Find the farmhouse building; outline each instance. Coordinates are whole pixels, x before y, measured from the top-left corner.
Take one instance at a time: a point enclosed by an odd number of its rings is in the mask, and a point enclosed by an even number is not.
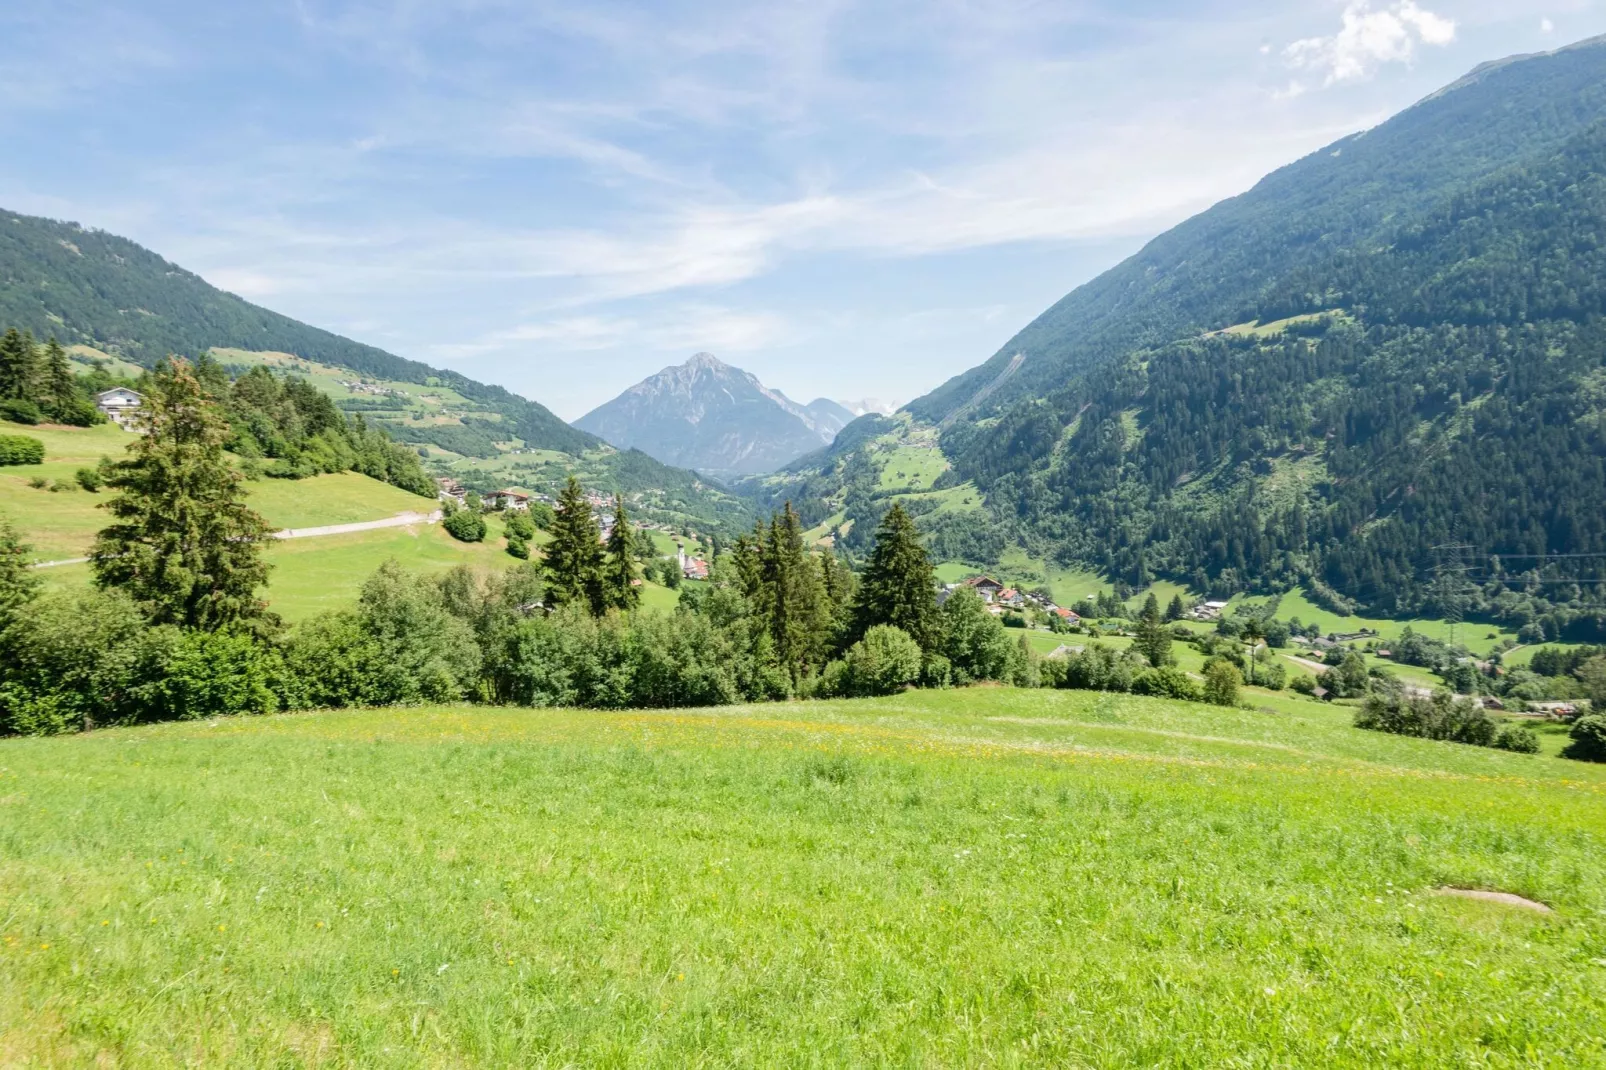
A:
[[[436,480],[438,488],[438,496],[442,501],[451,500],[461,504],[466,502],[467,490],[455,480],[447,478],[441,478]]]
[[[132,428],[134,414],[138,412],[142,405],[142,396],[134,390],[118,387],[96,394],[95,399],[96,408],[113,422],[126,430]]]
[[[496,491],[488,498],[494,508],[498,508],[517,511],[529,509],[530,496],[522,492],[510,488]]]

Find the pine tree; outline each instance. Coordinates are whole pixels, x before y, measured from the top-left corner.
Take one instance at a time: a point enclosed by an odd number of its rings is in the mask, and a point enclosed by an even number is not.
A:
[[[1174,659],[1171,653],[1171,639],[1161,619],[1157,599],[1151,591],[1140,614],[1133,645],[1136,650],[1145,656],[1154,667],[1159,668],[1173,663]]]
[[[801,519],[788,501],[763,534],[759,557],[759,576],[762,592],[757,604],[766,621],[778,661],[797,679],[824,663],[832,630],[831,608],[826,596],[819,566],[803,545]]]
[[[552,538],[544,549],[544,577],[546,584],[546,604],[550,607],[582,605],[598,616],[605,610],[599,573],[601,564],[600,533],[589,504],[577,479],[571,474],[560,494],[550,534]]]
[[[602,570],[602,588],[606,607],[629,611],[639,604],[640,592],[635,583],[638,577],[635,548],[636,538],[632,530],[622,496],[616,494],[613,525],[608,538]]]
[[[1180,594],[1174,594],[1166,610],[1165,620],[1169,622],[1179,621],[1187,614]]]
[[[10,327],[0,339],[0,399],[34,399],[37,386],[37,354],[31,335]]]
[[[931,563],[919,540],[918,529],[900,503],[894,503],[877,528],[874,545],[859,588],[849,641],[857,641],[871,626],[887,624],[900,628],[928,652],[936,650],[941,640],[941,626],[936,603],[936,582]]]
[[[230,468],[222,447],[230,432],[219,406],[206,396],[187,362],[171,357],[150,374],[143,409],[147,432],[129,447],[131,457],[112,466],[106,485],[119,493],[103,505],[117,520],[99,533],[90,558],[98,585],[123,588],[139,603],[151,621],[211,631],[236,621],[270,624],[274,619],[255,593],[266,581],[269,566],[260,559],[270,529],[264,519],[245,505],[241,477]]]
[[[53,335],[45,346],[42,365],[43,391],[48,397],[50,411],[59,418],[66,417],[79,398],[77,383],[66,353]]]
[[[4,629],[22,608],[35,597],[41,581],[31,562],[32,548],[18,537],[9,521],[0,516],[0,632]]]

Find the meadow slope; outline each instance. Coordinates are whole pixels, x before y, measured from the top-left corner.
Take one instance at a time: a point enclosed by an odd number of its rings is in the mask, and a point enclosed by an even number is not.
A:
[[[1360,732],[1337,710],[1312,704],[1275,715],[1096,693],[974,689],[873,700],[637,713],[459,708],[343,712],[157,726],[0,743],[0,1062],[9,1064],[640,1065],[1470,1066],[1601,1065],[1606,1053],[1606,768]],[[1550,905],[1551,915],[1431,894],[1440,885],[1510,890]]]

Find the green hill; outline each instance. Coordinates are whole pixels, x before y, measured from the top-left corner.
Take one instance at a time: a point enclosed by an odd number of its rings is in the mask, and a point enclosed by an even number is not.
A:
[[[665,711],[419,709],[242,718],[0,742],[8,814],[0,847],[0,889],[14,905],[0,929],[0,1041],[17,1064],[523,1064],[772,1065],[1327,1066],[1598,1065],[1606,1022],[1601,951],[1606,944],[1606,768],[1363,732],[1330,706],[1289,702],[1280,716],[1099,693],[978,690],[914,693],[884,700]],[[1517,893],[1553,912],[1441,894],[1444,887]]]
[[[599,444],[598,440],[567,425],[543,406],[455,373],[424,365],[298,322],[213,287],[203,279],[127,239],[71,223],[0,212],[0,323],[32,330],[37,337],[57,336],[63,344],[84,344],[148,367],[169,353],[193,356],[212,348],[284,352],[377,378],[420,384],[436,381],[505,416],[521,438],[536,446],[578,454]]]
[[[1064,298],[984,364],[907,407],[919,424],[938,426],[953,482],[969,481],[985,494],[993,527],[1042,558],[1094,567],[1137,587],[1164,576],[1204,594],[1309,586],[1382,615],[1473,612],[1552,638],[1606,636],[1601,566],[1606,554],[1606,216],[1606,38],[1485,67],[1375,129],[1341,140],[1163,235],[1131,259]]]
[[[620,451],[562,421],[542,405],[451,371],[433,368],[301,323],[228,294],[127,239],[78,225],[0,211],[0,325],[30,330],[37,338],[56,337],[82,362],[101,358],[148,367],[170,352],[193,357],[209,350],[236,373],[261,363],[305,377],[330,394],[341,408],[364,416],[396,439],[433,454],[436,475],[452,475],[484,491],[513,482],[537,486],[576,470],[599,491],[624,493],[656,521],[735,531],[747,527],[752,517],[748,505],[687,471],[664,465],[634,450]]]

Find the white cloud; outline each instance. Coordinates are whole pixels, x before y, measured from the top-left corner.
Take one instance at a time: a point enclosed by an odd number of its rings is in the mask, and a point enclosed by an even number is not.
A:
[[[1553,32],[1555,28],[1551,19],[1545,17],[1540,20],[1540,32],[1544,34],[1549,34]]]
[[[1297,40],[1286,47],[1282,53],[1290,67],[1319,74],[1327,85],[1367,77],[1381,64],[1411,62],[1418,44],[1439,47],[1449,45],[1455,38],[1456,22],[1420,7],[1412,0],[1403,0],[1383,10],[1374,10],[1368,0],[1354,0],[1342,13],[1342,28],[1335,35]]]

